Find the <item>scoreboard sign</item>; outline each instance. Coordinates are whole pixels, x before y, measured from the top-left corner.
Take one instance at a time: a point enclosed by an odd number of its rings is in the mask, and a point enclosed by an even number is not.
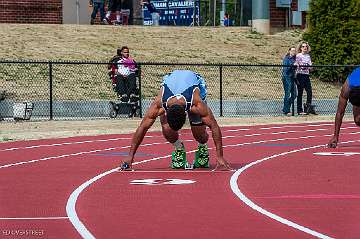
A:
[[[276,7],[280,7],[280,8],[282,7],[289,8],[291,5],[292,0],[276,0]]]
[[[199,16],[199,0],[151,0],[160,15],[159,25],[173,25],[188,26],[192,24],[194,19],[194,11],[195,13],[195,21],[198,22]],[[152,20],[151,15],[145,6],[143,9],[144,16],[144,20],[143,25],[152,25]]]

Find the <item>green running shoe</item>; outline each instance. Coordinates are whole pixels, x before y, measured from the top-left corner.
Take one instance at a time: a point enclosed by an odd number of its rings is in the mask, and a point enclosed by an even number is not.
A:
[[[207,144],[203,144],[205,145],[200,145],[199,144],[198,149],[195,154],[194,167],[195,168],[209,168],[209,159],[208,148]]]
[[[174,169],[184,169],[186,164],[187,164],[186,156],[186,152],[183,144],[181,149],[176,149],[176,150],[172,152],[172,157],[171,168]]]

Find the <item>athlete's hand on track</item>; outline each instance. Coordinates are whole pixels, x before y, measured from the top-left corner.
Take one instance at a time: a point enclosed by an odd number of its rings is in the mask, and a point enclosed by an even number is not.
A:
[[[215,171],[221,169],[229,170],[229,171],[233,170],[230,165],[225,159],[221,157],[222,158],[218,158],[217,161],[215,168],[213,171]]]
[[[327,146],[329,148],[336,148],[337,146],[338,140],[336,136],[333,136],[330,140]]]
[[[119,170],[122,171],[131,171],[132,169],[132,160],[128,158],[127,159],[121,162]]]

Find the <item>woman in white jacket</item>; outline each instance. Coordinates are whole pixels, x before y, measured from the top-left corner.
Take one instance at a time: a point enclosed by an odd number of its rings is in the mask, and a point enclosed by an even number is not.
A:
[[[309,75],[310,73],[312,62],[309,53],[312,50],[307,42],[302,42],[298,45],[297,50],[298,54],[296,56],[295,65],[297,66],[296,73],[296,82],[298,91],[297,100],[297,111],[299,115],[304,115],[309,113],[308,110],[312,105],[312,88]],[[305,113],[302,106],[302,97],[304,88],[307,94],[306,102],[304,105]]]

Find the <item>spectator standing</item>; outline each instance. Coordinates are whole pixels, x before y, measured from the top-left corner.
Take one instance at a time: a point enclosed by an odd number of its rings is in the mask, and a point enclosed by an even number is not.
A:
[[[145,6],[151,15],[152,19],[152,25],[157,26],[159,26],[159,21],[160,15],[154,5],[150,0],[144,0],[142,3],[143,6]]]
[[[225,27],[231,26],[231,21],[228,13],[226,13],[225,12],[224,17],[223,23]]]
[[[289,116],[291,115],[290,108],[292,104],[293,104],[296,97],[295,76],[295,68],[294,64],[296,60],[296,51],[295,47],[291,47],[283,59],[283,70],[282,79],[284,90],[284,99],[283,108],[282,110],[285,115]]]
[[[110,18],[112,12],[115,12],[116,14],[116,20],[114,23],[114,25],[120,25],[121,23],[121,6],[122,0],[109,0],[108,3],[108,10],[104,19],[103,18],[103,22],[106,24],[110,24],[111,23]]]
[[[308,114],[311,110],[315,113],[313,109],[312,102],[312,88],[309,75],[310,73],[312,63],[311,58],[309,54],[311,50],[310,45],[306,42],[302,42],[298,45],[297,49],[298,55],[297,53],[296,58],[295,65],[297,66],[296,71],[296,83],[298,88],[297,103],[297,111],[299,115],[304,115]],[[304,105],[304,111],[302,105],[302,97],[304,88],[307,94],[306,102]]]
[[[90,0],[92,4],[93,8],[93,11],[92,11],[90,24],[93,25],[95,23],[95,19],[98,11],[100,11],[100,19],[102,23],[105,17],[105,7],[104,9],[105,4],[105,0]]]

